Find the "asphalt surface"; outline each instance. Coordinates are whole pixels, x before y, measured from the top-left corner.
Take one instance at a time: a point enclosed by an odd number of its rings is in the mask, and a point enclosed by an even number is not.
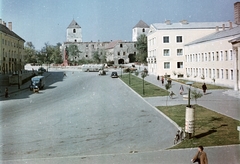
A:
[[[110,74],[103,76],[98,76],[97,73],[87,73],[76,71],[68,71],[65,78],[62,71],[52,71],[47,74],[47,86],[38,94],[25,89],[18,92],[13,92],[8,99],[1,97],[0,130],[0,159],[4,164],[15,163],[19,164],[26,163],[40,164],[91,163],[162,163],[166,164],[179,163],[191,163],[190,160],[195,154],[197,149],[168,150],[173,144],[173,139],[177,129],[174,123],[156,110],[155,105],[161,105],[159,98],[149,98],[143,99],[126,86],[121,80],[109,78]],[[208,155],[209,163],[213,164],[239,163],[239,153],[240,149],[239,145],[230,146],[210,147],[205,149]],[[172,99],[169,103],[175,104],[187,102],[177,95],[178,98]],[[150,76],[145,79],[154,83],[156,77]],[[26,89],[28,84],[24,84]],[[178,88],[177,83],[174,87]]]

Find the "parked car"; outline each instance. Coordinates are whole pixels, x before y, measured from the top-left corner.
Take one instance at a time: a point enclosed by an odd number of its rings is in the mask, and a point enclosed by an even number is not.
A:
[[[112,72],[111,75],[112,78],[118,78],[118,76],[117,72]]]
[[[45,84],[45,77],[43,76],[36,76],[31,79],[31,83],[29,87],[31,89],[29,90],[34,90],[34,88],[43,89]]]

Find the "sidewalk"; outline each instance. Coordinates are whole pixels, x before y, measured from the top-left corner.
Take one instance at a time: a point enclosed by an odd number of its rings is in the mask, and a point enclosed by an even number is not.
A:
[[[238,92],[231,90],[207,90],[207,94],[198,99],[197,102],[200,105],[212,110],[230,117],[237,120],[240,120],[240,97]],[[173,99],[168,98],[168,105],[186,104],[187,106],[187,100],[183,100],[183,95],[180,95],[179,90],[181,85],[183,85],[184,89],[184,94],[187,94],[189,86],[185,84],[177,83],[179,82],[172,81],[172,89],[171,87],[169,91],[173,91],[175,94],[173,98]],[[166,96],[162,97],[153,97],[145,98],[145,100],[149,102],[151,105],[156,106],[165,106],[166,104]],[[161,84],[161,81],[157,81],[157,77],[154,75],[150,75],[145,78],[145,80],[165,90],[165,86]],[[191,100],[191,104],[195,104],[195,100]],[[196,88],[191,87],[192,90]],[[196,90],[203,91],[199,89],[198,89]]]
[[[5,95],[5,90],[6,86],[8,89],[8,93],[11,98],[11,94],[13,94],[24,90],[29,89],[30,81],[29,81],[25,83],[20,86],[20,89],[18,89],[18,85],[9,85],[11,86],[7,85],[1,85],[0,88],[0,97],[4,97]],[[46,73],[42,74],[46,77],[50,75],[52,73],[48,72],[44,72]]]

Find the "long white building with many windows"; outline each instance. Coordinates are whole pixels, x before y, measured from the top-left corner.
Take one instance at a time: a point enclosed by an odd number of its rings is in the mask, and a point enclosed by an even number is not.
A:
[[[194,41],[198,39],[213,33],[216,32],[216,26],[220,31],[222,28],[227,29],[229,28],[229,22],[188,22],[184,20],[177,23],[171,23],[169,20],[164,23],[159,23],[151,24],[149,32],[147,37],[148,39],[148,59],[147,57],[148,65],[148,69],[150,74],[158,75],[162,76],[167,75],[172,78],[182,77],[185,73],[185,58],[184,53],[185,55],[185,50],[184,45]]]

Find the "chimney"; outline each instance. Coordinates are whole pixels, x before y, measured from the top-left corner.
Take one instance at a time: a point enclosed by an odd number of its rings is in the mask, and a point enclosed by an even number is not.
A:
[[[12,30],[12,22],[8,22],[8,27],[11,32]]]
[[[183,20],[179,22],[183,24],[188,24],[188,21],[187,20]]]
[[[232,23],[233,22],[229,21],[229,29],[232,29],[233,27]]]
[[[3,25],[6,26],[6,22],[4,21],[3,20]]]
[[[225,24],[222,24],[222,29],[224,32],[225,28]]]
[[[167,20],[165,21],[166,25],[171,25],[171,21],[169,20]]]
[[[240,2],[236,2],[235,4],[234,2],[234,14],[235,24],[240,25]]]
[[[218,33],[219,29],[219,26],[216,26],[216,30]]]

